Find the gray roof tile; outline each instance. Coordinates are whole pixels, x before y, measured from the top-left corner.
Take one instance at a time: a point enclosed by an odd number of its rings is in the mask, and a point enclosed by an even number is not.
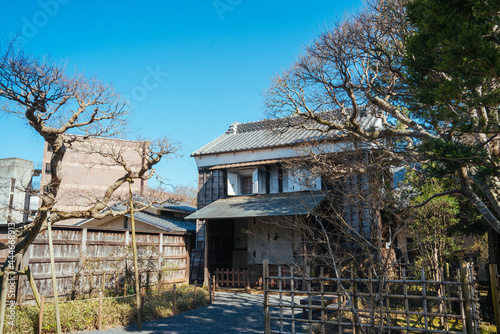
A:
[[[185,221],[181,219],[175,219],[173,218],[154,215],[146,212],[135,212],[134,217],[139,221],[152,225],[170,232],[191,232],[196,231],[196,223],[189,221]],[[124,216],[130,217],[130,213]]]
[[[192,153],[192,156],[198,156],[230,152],[294,145],[304,142],[330,138],[334,138],[340,132],[323,132],[327,127],[310,121],[306,121],[298,116],[264,120],[255,122],[243,123],[233,123],[225,133],[199,149]],[[358,119],[361,126],[366,129],[379,124],[379,119],[375,117],[373,112],[363,112]],[[331,112],[322,112],[322,117],[334,119],[336,116]]]

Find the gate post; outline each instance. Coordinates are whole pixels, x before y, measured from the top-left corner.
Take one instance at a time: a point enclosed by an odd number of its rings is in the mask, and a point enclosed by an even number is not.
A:
[[[497,329],[497,333],[500,333],[500,306],[498,282],[498,277],[497,279],[498,272],[497,265],[495,264],[489,264],[489,268],[490,282],[491,289],[493,302],[495,318],[495,324]]]
[[[263,265],[263,278],[264,300],[264,323],[265,321],[264,328],[264,333],[266,334],[270,334],[270,323],[269,302],[269,283],[268,285],[269,277],[269,273],[268,260],[264,260]]]

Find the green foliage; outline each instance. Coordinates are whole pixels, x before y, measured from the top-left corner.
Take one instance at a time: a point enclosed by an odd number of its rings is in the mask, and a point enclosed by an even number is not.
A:
[[[415,261],[418,266],[436,269],[442,268],[443,264],[457,258],[465,252],[464,246],[452,234],[453,229],[460,221],[459,215],[461,210],[459,198],[453,196],[445,195],[436,198],[425,205],[417,208],[411,213],[415,217],[408,227],[414,237],[417,256]],[[408,178],[409,183],[415,187],[416,192],[410,202],[413,205],[422,203],[434,194],[446,191],[446,184],[436,178],[425,180],[419,179],[415,173],[409,173]]]
[[[480,165],[486,162],[486,153],[484,149],[476,147],[460,141],[455,140],[435,139],[431,138],[421,143],[418,148],[419,152],[429,157],[432,162],[426,165],[427,172],[430,172],[437,176],[453,175],[460,167],[470,164]]]
[[[98,315],[98,299],[65,302],[60,303],[61,324],[63,332],[87,331],[97,329]],[[109,328],[131,324],[136,322],[135,295],[123,298],[108,298],[103,300],[103,318],[102,322],[103,328]],[[143,319],[147,321],[172,315],[172,291],[167,291],[159,293],[148,294],[145,298]],[[35,306],[17,306],[15,326],[5,325],[4,333],[34,333],[38,332],[39,307]],[[194,286],[185,286],[177,289],[176,300],[176,312],[182,312],[194,308]],[[43,333],[57,333],[53,303],[46,302],[44,309]],[[206,290],[199,288],[197,292],[197,298],[198,306],[208,305],[209,296]]]
[[[500,24],[499,12],[500,5],[499,1],[471,0],[413,0],[407,6],[407,15],[415,33],[406,40],[407,54],[405,61],[409,83],[417,88],[416,105],[413,109],[414,116],[424,118],[434,127],[451,127],[464,133],[472,131],[478,126],[484,127],[485,118],[477,118],[467,112],[472,108],[487,107],[486,113],[498,111],[500,103],[500,87],[498,87],[498,73],[500,73],[500,53],[498,32],[494,33],[494,26]],[[489,123],[487,132],[498,131],[498,119],[495,124]]]

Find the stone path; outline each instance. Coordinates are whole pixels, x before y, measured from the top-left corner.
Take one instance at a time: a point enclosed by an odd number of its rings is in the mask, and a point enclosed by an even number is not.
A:
[[[212,334],[247,333],[263,333],[264,326],[263,315],[263,295],[256,294],[236,293],[222,293],[216,293],[216,298],[213,304],[193,310],[182,313],[176,316],[159,319],[154,321],[144,322],[141,331],[137,331],[137,324],[125,327],[122,327],[101,331],[86,332],[86,334],[114,334],[135,333],[148,334],[159,333],[182,334]]]

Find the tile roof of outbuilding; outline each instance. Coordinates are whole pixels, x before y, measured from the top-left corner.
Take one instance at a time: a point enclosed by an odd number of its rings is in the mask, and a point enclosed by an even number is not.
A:
[[[134,217],[139,221],[152,225],[169,232],[183,232],[183,233],[196,231],[196,223],[190,221],[186,221],[182,219],[176,219],[174,218],[155,215],[147,212],[135,212]],[[126,214],[125,216],[130,217],[130,214]]]
[[[199,149],[192,153],[192,156],[199,156],[239,151],[243,151],[276,147],[290,146],[305,142],[319,140],[338,135],[338,132],[333,132],[325,133],[327,126],[305,120],[298,116],[270,119],[246,123],[233,122],[225,133]],[[367,128],[378,125],[379,119],[375,117],[373,112],[362,112],[358,120],[362,128]],[[322,112],[322,117],[331,118],[336,117],[330,112]]]

